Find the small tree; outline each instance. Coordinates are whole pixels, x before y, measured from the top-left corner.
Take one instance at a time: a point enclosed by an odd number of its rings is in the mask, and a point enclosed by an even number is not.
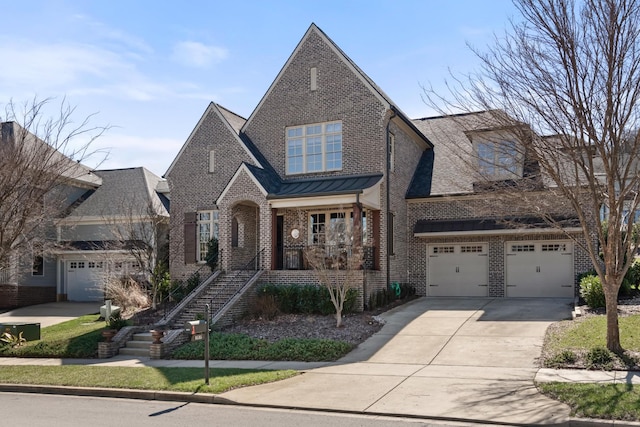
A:
[[[218,267],[219,263],[219,243],[217,238],[212,237],[207,244],[207,248],[206,263],[210,268],[213,273]]]
[[[359,230],[350,223],[348,215],[343,215],[341,220],[328,224],[323,237],[319,243],[306,247],[305,252],[306,260],[315,272],[321,284],[328,289],[331,301],[335,308],[336,327],[342,327],[342,314],[348,291],[353,288],[356,281],[361,275],[361,269],[363,262],[364,254],[361,242],[354,240],[354,236],[360,236]]]

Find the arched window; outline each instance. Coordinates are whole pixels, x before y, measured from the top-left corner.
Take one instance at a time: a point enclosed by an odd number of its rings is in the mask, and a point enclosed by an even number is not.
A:
[[[232,240],[232,247],[236,248],[239,247],[239,226],[238,221],[236,217],[233,217],[231,226],[232,226],[231,234]]]

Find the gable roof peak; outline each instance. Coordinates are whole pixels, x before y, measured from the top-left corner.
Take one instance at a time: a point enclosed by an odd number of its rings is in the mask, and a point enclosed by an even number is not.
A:
[[[367,86],[373,95],[387,108],[391,108],[394,104],[386,94],[344,53],[335,42],[328,37],[326,33],[319,28],[315,23],[311,23],[304,35],[279,72],[260,101],[247,120],[241,130],[243,133],[281,78],[298,53],[312,34],[317,34],[352,72]]]

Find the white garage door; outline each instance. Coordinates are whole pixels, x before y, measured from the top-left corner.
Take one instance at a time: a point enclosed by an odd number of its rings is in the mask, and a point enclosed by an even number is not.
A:
[[[103,293],[100,288],[101,279],[104,274],[104,265],[102,261],[70,260],[66,262],[67,299],[70,301],[103,301]]]
[[[448,244],[428,245],[428,296],[488,296],[488,245],[484,243],[471,243],[469,244]]]
[[[507,297],[574,297],[573,246],[572,241],[526,241],[522,242],[506,242],[506,269]]]

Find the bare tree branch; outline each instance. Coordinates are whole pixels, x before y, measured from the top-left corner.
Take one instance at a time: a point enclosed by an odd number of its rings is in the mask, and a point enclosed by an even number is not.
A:
[[[17,104],[12,101],[6,105],[4,116],[0,118],[1,125],[0,154],[0,270],[8,268],[23,251],[36,247],[45,252],[55,245],[55,236],[51,234],[55,223],[69,206],[68,193],[64,188],[69,184],[91,186],[91,170],[80,163],[97,154],[91,151],[92,143],[107,130],[108,126],[91,125],[92,115],[77,123],[73,121],[74,109],[63,98],[56,116],[47,119],[43,113],[53,100],[36,98],[22,104]]]

